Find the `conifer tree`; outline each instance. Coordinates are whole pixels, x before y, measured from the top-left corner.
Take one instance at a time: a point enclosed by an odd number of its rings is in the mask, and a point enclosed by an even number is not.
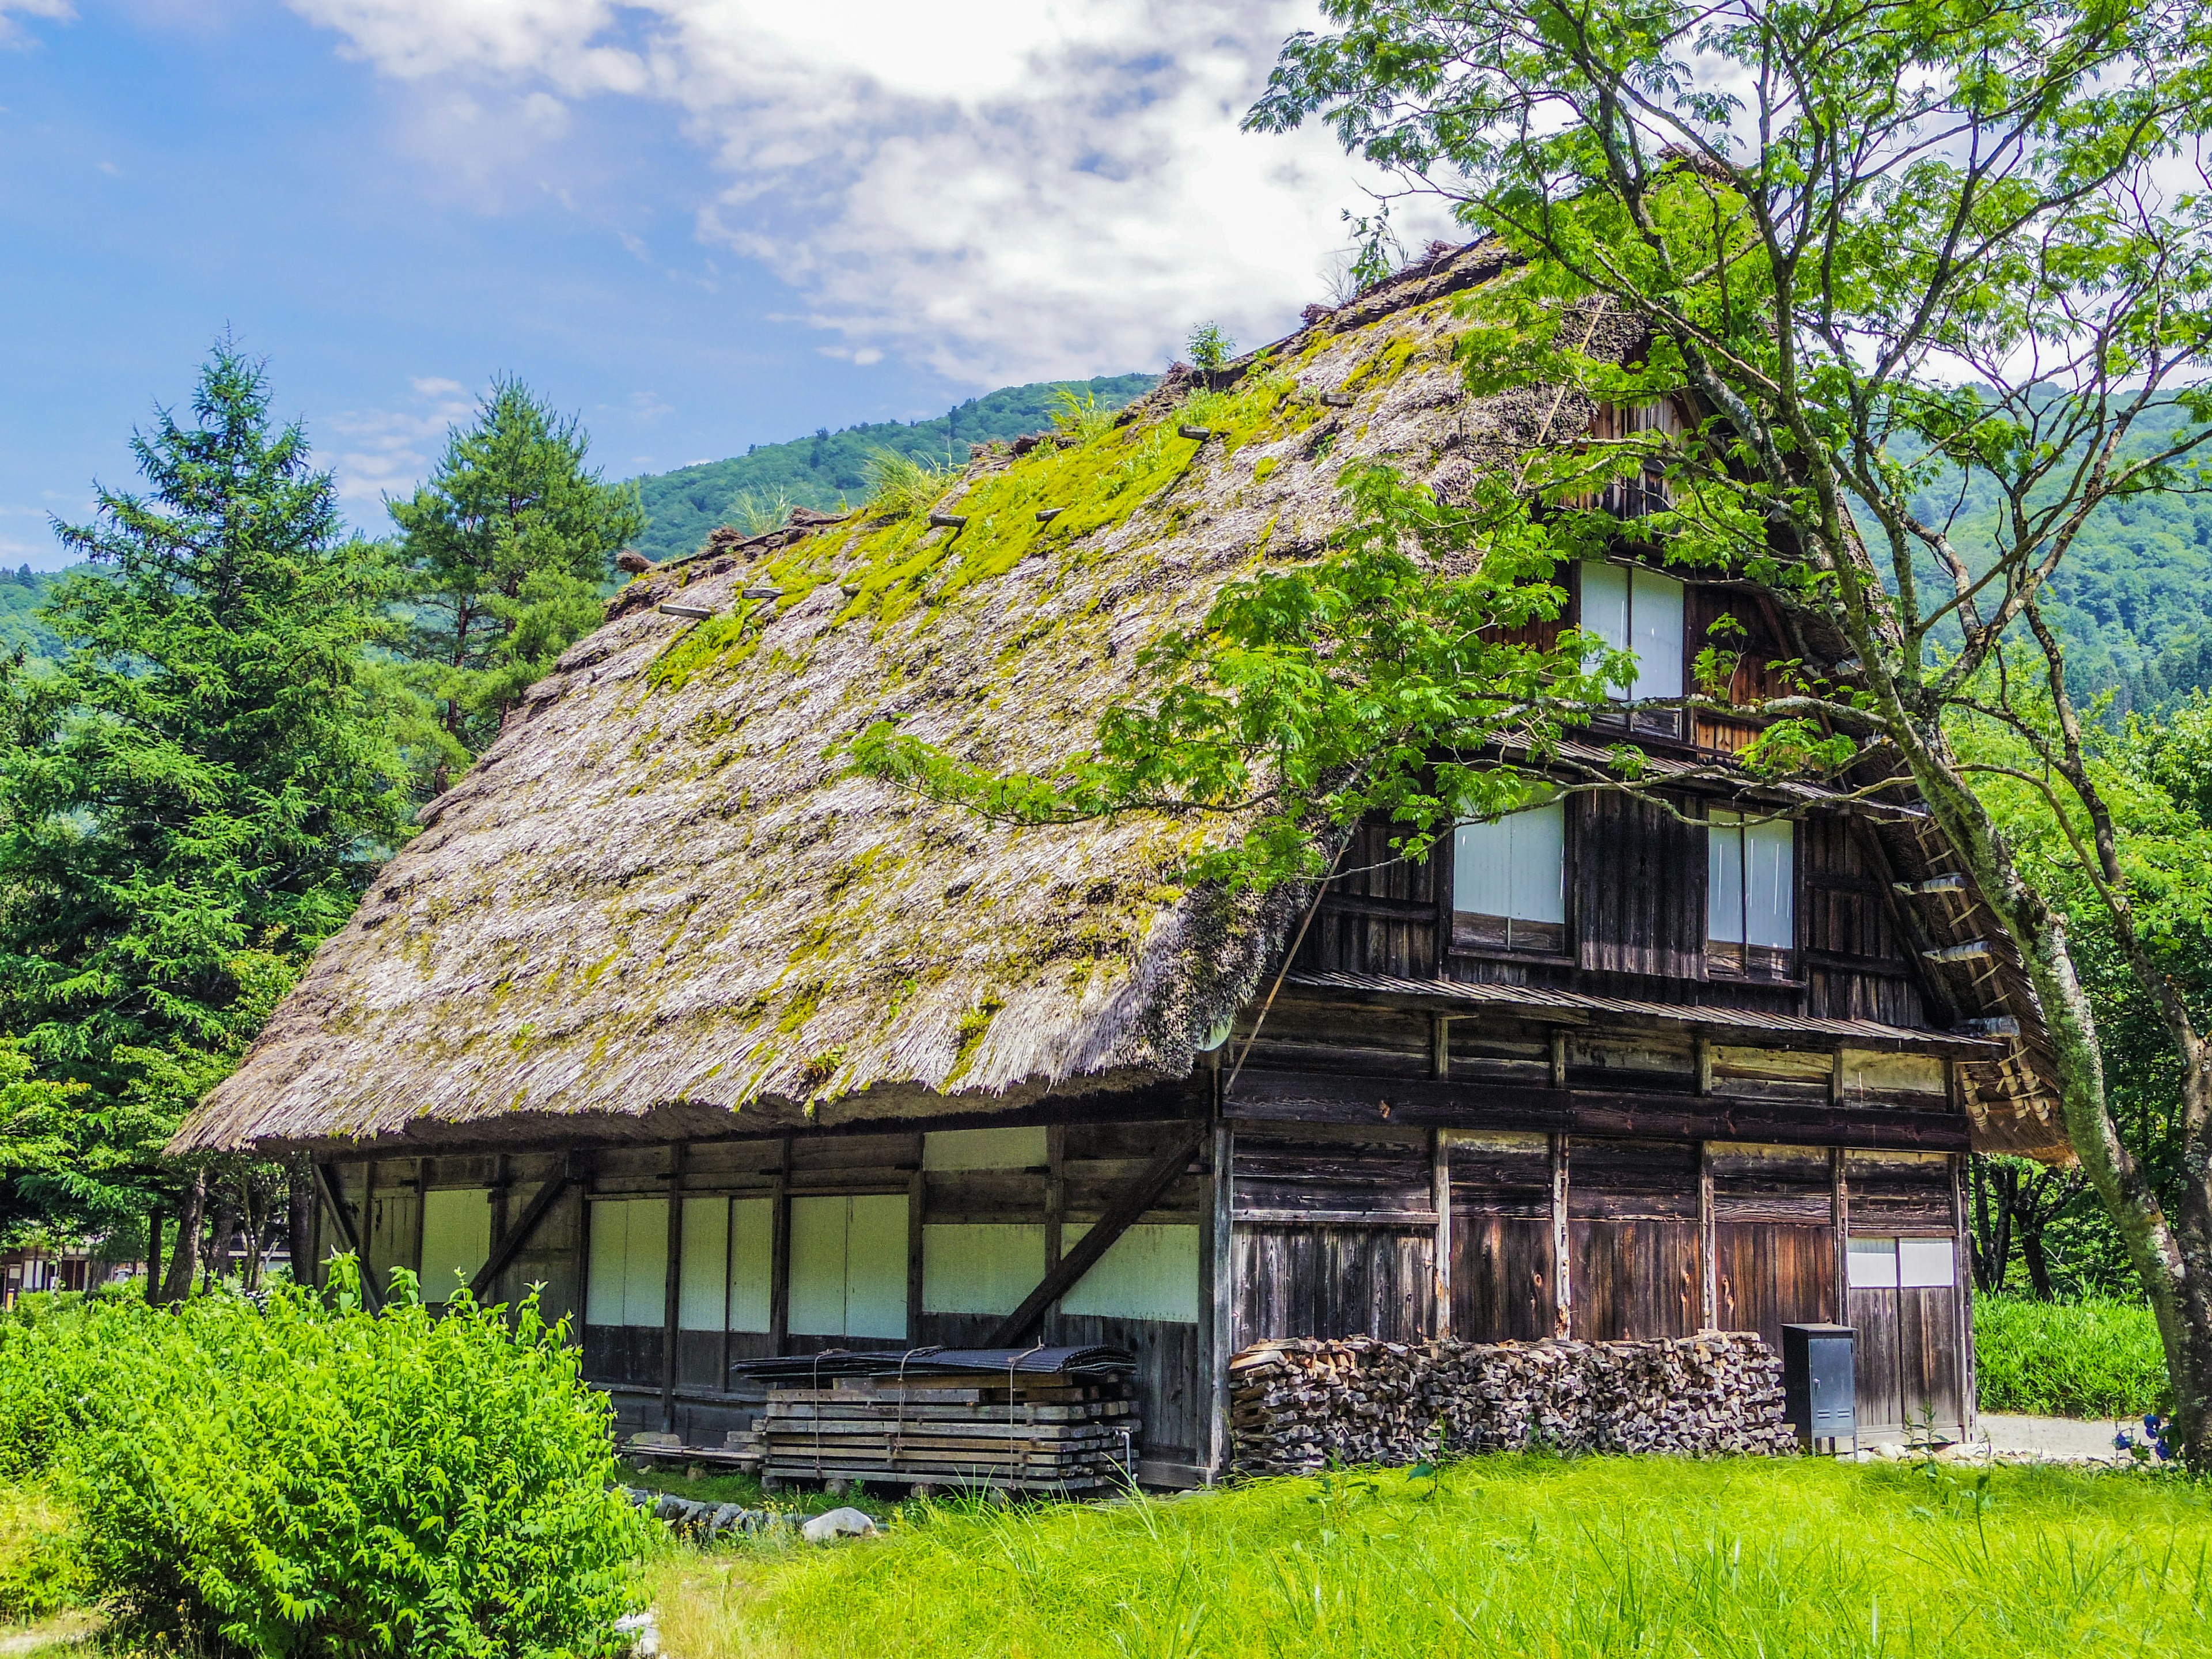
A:
[[[423,757],[431,790],[440,791],[495,738],[504,716],[569,644],[599,624],[602,586],[612,572],[614,554],[643,532],[647,521],[634,485],[608,485],[585,465],[590,441],[576,417],[559,416],[519,380],[501,380],[483,399],[471,425],[453,434],[433,475],[410,499],[389,504],[412,584],[412,618],[399,650],[413,666],[410,679],[435,708],[431,752]]]
[[[203,368],[187,420],[166,409],[132,441],[146,492],[97,489],[94,522],[55,529],[90,565],[58,584],[43,614],[67,650],[61,664],[0,663],[0,1030],[57,1089],[35,1090],[15,1061],[0,1127],[0,1214],[33,1210],[71,1231],[130,1228],[191,1178],[157,1156],[184,1111],[228,1071],[318,943],[343,923],[379,861],[405,833],[406,772],[357,674],[365,647],[389,629],[390,564],[378,548],[344,533],[330,473],[313,470],[301,428],[273,426],[264,366],[222,340]]]

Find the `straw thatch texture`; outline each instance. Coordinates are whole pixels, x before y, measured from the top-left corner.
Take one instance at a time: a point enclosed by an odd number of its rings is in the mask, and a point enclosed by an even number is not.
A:
[[[1334,482],[1348,460],[1382,457],[1440,487],[1588,417],[1546,392],[1471,401],[1450,361],[1451,292],[1496,271],[1498,258],[1478,245],[1415,270],[1337,324],[1326,317],[1277,349],[1276,392],[1170,385],[1122,429],[1082,449],[986,458],[939,507],[957,514],[1030,477],[1079,492],[1062,526],[1027,527],[825,525],[647,574],[611,605],[611,622],[568,652],[473,771],[423,813],[428,828],[393,860],[234,1074],[187,1122],[176,1149],[392,1137],[477,1138],[566,1127],[614,1133],[653,1111],[696,1133],[737,1112],[767,1127],[811,1105],[825,1119],[921,1109],[951,1094],[1012,1105],[1049,1090],[1125,1088],[1183,1076],[1250,992],[1304,896],[1243,908],[1175,884],[1193,824],[1150,818],[1012,831],[842,774],[824,746],[886,714],[953,750],[1000,765],[1043,764],[1081,750],[1108,702],[1139,686],[1137,649],[1170,621],[1195,618],[1225,580],[1321,550],[1340,511]],[[1231,434],[1201,445],[1174,435],[1185,410],[1205,408]],[[655,609],[671,598],[719,614],[699,623]],[[744,600],[765,582],[783,597]]]

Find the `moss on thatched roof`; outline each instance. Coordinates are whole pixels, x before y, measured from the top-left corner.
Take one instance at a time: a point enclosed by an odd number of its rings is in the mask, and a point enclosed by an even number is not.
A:
[[[179,1149],[361,1139],[571,1121],[601,1132],[678,1108],[689,1123],[940,1109],[945,1094],[1012,1105],[1046,1091],[1133,1087],[1184,1076],[1250,992],[1299,896],[1243,905],[1176,883],[1198,827],[1161,817],[1008,830],[843,773],[824,749],[880,717],[979,761],[1040,765],[1082,749],[1109,702],[1139,687],[1138,648],[1264,563],[1314,556],[1341,519],[1336,478],[1351,459],[1384,459],[1442,489],[1530,445],[1553,404],[1550,393],[1471,400],[1453,363],[1451,294],[1499,268],[1481,245],[1435,259],[1225,374],[1174,377],[1103,435],[982,456],[936,505],[965,527],[933,526],[926,514],[811,525],[649,572],[611,602],[608,623],[568,652],[469,775],[425,810],[426,830],[393,860],[234,1074],[187,1123]],[[662,612],[664,602],[712,611],[703,622]]]
[[[647,573],[611,601],[607,623],[568,652],[466,778],[423,810],[424,832],[393,860],[233,1074],[187,1121],[173,1151],[315,1143],[496,1141],[556,1133],[690,1135],[1022,1105],[1046,1094],[1142,1089],[1188,1078],[1276,957],[1306,895],[1239,901],[1178,884],[1197,837],[1237,827],[1139,815],[1065,826],[1006,829],[846,771],[830,746],[884,718],[958,756],[1001,768],[1045,768],[1085,748],[1109,704],[1144,687],[1138,653],[1170,627],[1198,620],[1226,582],[1322,552],[1345,512],[1336,483],[1348,462],[1385,460],[1449,500],[1541,441],[1588,430],[1588,402],[1548,387],[1473,398],[1456,362],[1453,295],[1503,268],[1492,244],[1443,253],[1224,373],[1176,375],[1087,441],[1004,446],[979,458],[928,512],[799,521],[746,544],[719,532],[699,555]],[[1611,318],[1595,348],[1626,350],[1636,325]]]

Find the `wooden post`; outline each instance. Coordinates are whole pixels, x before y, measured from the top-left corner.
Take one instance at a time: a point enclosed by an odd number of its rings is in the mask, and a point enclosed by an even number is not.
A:
[[[1830,1148],[1833,1243],[1835,1256],[1835,1310],[1831,1322],[1839,1325],[1849,1325],[1849,1226],[1847,1178],[1844,1148],[1838,1146]]]
[[[922,1311],[926,1261],[924,1226],[926,1216],[927,1190],[926,1174],[921,1166],[922,1137],[916,1135],[916,1164],[908,1176],[908,1218],[906,1340],[910,1347],[920,1342],[918,1322]]]
[[[422,1268],[428,1184],[429,1158],[419,1157],[415,1162],[413,1187],[416,1198],[410,1264],[418,1280]]]
[[[1698,1225],[1700,1271],[1698,1327],[1702,1330],[1717,1329],[1717,1273],[1715,1194],[1711,1143],[1701,1139],[1698,1144]],[[1698,1039],[1702,1059],[1705,1039]]]
[[[1048,1273],[1057,1267],[1063,1253],[1066,1192],[1065,1173],[1066,1133],[1065,1126],[1048,1126],[1046,1132],[1048,1158],[1045,1194],[1045,1262]],[[1054,1304],[1047,1312],[1042,1329],[1045,1340],[1058,1342],[1060,1339],[1060,1304]]]
[[[1234,1352],[1233,1212],[1233,1133],[1217,1116],[1211,1139],[1212,1170],[1206,1197],[1206,1252],[1204,1291],[1205,1325],[1201,1333],[1201,1398],[1207,1401],[1201,1451],[1211,1481],[1225,1476],[1231,1452],[1229,1431],[1229,1362]]]
[[[1832,1054],[1828,1090],[1828,1103],[1832,1109],[1842,1106],[1845,1097],[1846,1073],[1844,1049],[1839,1046]]]
[[[1439,1129],[1430,1132],[1433,1201],[1437,1215],[1434,1249],[1434,1334],[1440,1339],[1453,1335],[1452,1216],[1451,1212],[1450,1141],[1448,1132]]]
[[[1974,1285],[1972,1268],[1966,1190],[1968,1156],[1955,1154],[1951,1158],[1954,1235],[1954,1315],[1958,1335],[1959,1394],[1961,1437],[1971,1437],[1978,1425],[1978,1362],[1973,1337],[1972,1305]]]
[[[664,1355],[661,1380],[663,1431],[670,1433],[675,1431],[675,1400],[680,1316],[681,1256],[683,1231],[684,1143],[674,1142],[670,1145],[666,1181],[667,1201],[666,1253],[664,1293]]]
[[[1441,1079],[1449,1075],[1449,1036],[1450,1018],[1439,1014],[1431,1016],[1431,1076]]]
[[[1568,1212],[1569,1179],[1569,1144],[1567,1136],[1555,1133],[1549,1137],[1552,1169],[1551,1218],[1553,1225],[1555,1335],[1564,1338],[1571,1335],[1571,1233]]]
[[[1713,1071],[1712,1042],[1705,1034],[1698,1033],[1693,1038],[1693,1059],[1695,1079],[1695,1093],[1699,1097],[1709,1097],[1712,1091]]]
[[[510,1215],[510,1187],[512,1174],[509,1157],[503,1152],[495,1156],[494,1181],[490,1195],[489,1238],[495,1243],[505,1237],[508,1229]]]
[[[1550,1086],[1556,1089],[1567,1088],[1568,1039],[1565,1030],[1556,1029],[1552,1032],[1550,1048]]]
[[[780,1356],[788,1352],[790,1222],[790,1190],[793,1148],[791,1139],[787,1136],[781,1141],[779,1166],[774,1188],[771,1242],[770,1331],[772,1352]]]

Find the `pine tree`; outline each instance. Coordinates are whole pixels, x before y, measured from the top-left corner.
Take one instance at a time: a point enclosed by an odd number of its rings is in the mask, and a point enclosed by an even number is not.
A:
[[[412,580],[412,618],[398,651],[413,665],[409,678],[435,709],[424,767],[436,792],[495,738],[505,715],[568,646],[599,623],[602,591],[616,553],[646,528],[635,487],[608,485],[585,465],[590,441],[575,417],[558,416],[519,380],[501,380],[481,403],[474,422],[453,434],[434,474],[410,499],[388,505]]]
[[[58,583],[42,614],[67,648],[60,665],[0,664],[0,1032],[17,1038],[45,1080],[74,1086],[66,1105],[51,1091],[0,1125],[1,1205],[84,1232],[135,1224],[180,1180],[157,1156],[184,1110],[228,1069],[318,943],[344,922],[380,859],[405,835],[406,771],[357,674],[365,647],[387,631],[392,572],[381,550],[343,532],[330,473],[313,471],[302,428],[272,427],[264,368],[224,340],[203,368],[187,422],[166,409],[132,441],[146,493],[97,490],[94,523],[55,529],[91,565]]]

